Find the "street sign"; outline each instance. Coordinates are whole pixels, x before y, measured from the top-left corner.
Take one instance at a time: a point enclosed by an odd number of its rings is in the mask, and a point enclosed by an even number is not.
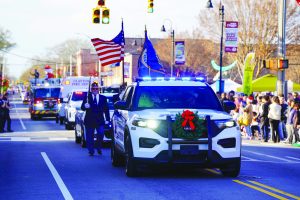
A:
[[[185,63],[185,46],[184,41],[176,41],[175,44],[175,64],[178,65],[184,65]]]
[[[237,52],[238,42],[238,22],[234,21],[226,21],[225,26],[225,36],[226,34],[225,41],[225,52],[230,53],[235,53]]]

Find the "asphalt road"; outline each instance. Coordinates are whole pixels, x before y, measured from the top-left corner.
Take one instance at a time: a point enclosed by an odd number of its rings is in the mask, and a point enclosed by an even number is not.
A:
[[[12,122],[15,132],[0,134],[0,199],[55,199],[146,199],[172,199],[176,200],[185,199],[265,199],[300,199],[299,179],[300,175],[300,148],[292,148],[288,145],[281,144],[277,145],[250,141],[243,141],[242,154],[242,166],[240,176],[236,178],[227,178],[222,176],[218,169],[180,168],[175,169],[161,168],[149,169],[139,177],[128,178],[123,167],[112,167],[110,160],[110,148],[105,148],[102,155],[88,156],[87,150],[74,143],[74,131],[65,131],[63,126],[56,124],[54,119],[35,121],[30,120],[25,105],[13,100],[16,109],[11,111]]]

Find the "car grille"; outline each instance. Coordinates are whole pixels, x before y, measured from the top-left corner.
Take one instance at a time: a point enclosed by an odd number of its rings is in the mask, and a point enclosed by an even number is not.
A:
[[[57,100],[44,100],[44,109],[51,110],[56,110],[57,108]]]
[[[155,129],[152,130],[156,132],[156,133],[165,138],[168,138],[168,125],[167,120],[160,120],[159,126]],[[213,121],[211,121],[211,127],[212,137],[213,137],[220,133],[222,130],[217,127]],[[205,133],[199,138],[206,138],[208,137],[207,132],[208,134],[207,127],[207,123],[206,121],[204,122],[206,126]],[[172,128],[172,132],[173,138],[179,138],[175,136],[173,131],[175,131]],[[172,127],[175,121],[173,119],[171,122],[171,125]]]

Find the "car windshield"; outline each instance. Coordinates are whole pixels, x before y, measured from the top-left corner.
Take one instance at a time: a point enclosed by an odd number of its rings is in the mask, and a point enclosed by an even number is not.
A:
[[[70,100],[75,101],[83,101],[84,98],[87,94],[87,92],[77,91],[75,92],[73,92],[72,99]]]
[[[48,97],[58,98],[60,93],[60,88],[38,88],[36,89],[35,90],[35,97],[40,98],[50,98]]]
[[[102,93],[119,93],[120,92],[120,88],[110,87],[103,87],[102,89]]]
[[[145,86],[140,86],[138,88],[134,104],[137,110],[150,109],[169,109],[173,108],[178,109],[176,108],[188,109],[186,108],[193,109],[207,109],[222,110],[220,103],[215,94],[211,89],[207,87],[191,86],[153,86],[149,87]]]
[[[113,98],[111,97],[106,97],[107,99],[109,110],[113,110],[114,109],[113,102]]]

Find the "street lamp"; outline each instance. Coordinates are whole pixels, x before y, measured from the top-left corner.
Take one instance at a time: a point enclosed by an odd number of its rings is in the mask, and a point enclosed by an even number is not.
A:
[[[220,94],[223,93],[224,87],[223,89],[222,77],[222,73],[223,59],[222,61],[223,53],[223,35],[224,19],[224,6],[221,2],[220,0],[219,14],[221,21],[221,32],[220,49],[220,68],[219,85],[219,92]],[[207,8],[213,8],[213,6],[211,0],[208,0],[207,4]]]
[[[172,40],[171,56],[171,77],[173,76],[173,72],[174,60],[174,51],[175,41],[174,37],[175,39],[175,33],[173,28],[172,30],[172,24],[171,20],[167,19],[165,19],[164,22],[166,21],[169,21],[170,23],[170,32]],[[161,31],[164,32],[166,32],[166,30],[163,22],[162,28],[161,26]]]

